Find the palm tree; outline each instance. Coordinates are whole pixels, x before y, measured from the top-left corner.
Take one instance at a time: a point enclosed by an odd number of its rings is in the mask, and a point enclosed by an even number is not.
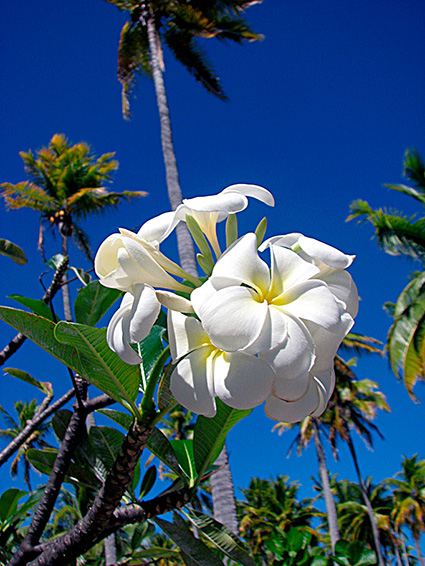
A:
[[[403,378],[409,395],[414,399],[413,388],[418,379],[425,380],[425,343],[424,338],[425,292],[425,276],[424,272],[425,258],[425,215],[408,217],[399,212],[380,208],[374,210],[366,201],[358,200],[351,204],[351,213],[348,219],[358,218],[360,222],[369,222],[374,228],[379,246],[388,254],[397,256],[404,255],[417,262],[421,271],[412,275],[412,279],[399,296],[395,305],[387,303],[386,309],[394,319],[388,335],[387,345],[392,368],[396,375]],[[415,150],[406,150],[404,162],[404,175],[415,186],[409,186],[402,184],[386,186],[413,198],[424,207],[425,203],[425,164]]]
[[[413,457],[409,458],[404,457],[402,464],[402,470],[396,474],[394,478],[387,480],[388,484],[393,486],[393,509],[392,516],[395,522],[396,533],[400,531],[404,526],[411,531],[415,545],[418,559],[421,566],[425,565],[424,559],[421,551],[420,544],[421,533],[425,531],[425,459],[418,459],[415,454]]]
[[[51,425],[50,421],[39,424],[40,425],[20,448],[11,465],[11,474],[13,478],[17,476],[20,461],[24,464],[24,480],[31,492],[31,488],[30,473],[31,465],[27,455],[28,450],[32,448],[45,448],[50,446],[44,439],[48,433]],[[14,406],[18,417],[17,421],[0,405],[0,416],[7,426],[7,428],[0,431],[0,437],[6,438],[12,440],[24,429],[28,421],[33,419],[39,407],[35,399],[30,402],[15,401]]]
[[[111,179],[111,174],[119,167],[113,153],[104,154],[96,159],[86,142],[71,145],[63,134],[55,134],[47,146],[37,151],[35,156],[32,151],[20,152],[29,180],[17,184],[5,183],[1,185],[6,205],[11,209],[29,208],[40,213],[40,226],[39,247],[44,261],[43,245],[44,239],[44,226],[58,231],[62,242],[61,252],[64,256],[68,256],[68,239],[72,237],[74,241],[90,261],[92,260],[88,236],[77,223],[89,215],[100,213],[111,207],[116,207],[122,199],[128,200],[147,194],[140,191],[109,192],[103,185]],[[72,320],[68,286],[63,286],[65,320]]]
[[[379,566],[384,566],[384,559],[382,553],[378,526],[369,496],[369,492],[362,476],[351,433],[352,427],[360,435],[369,447],[373,447],[372,430],[382,436],[377,427],[371,422],[376,416],[377,409],[390,410],[383,393],[377,390],[377,384],[369,379],[358,380],[347,363],[337,356],[335,360],[336,384],[335,390],[321,421],[328,429],[329,438],[335,458],[337,454],[336,442],[338,438],[347,443],[352,457],[362,495],[367,511],[372,529],[375,549]]]
[[[118,51],[118,77],[122,87],[124,117],[129,118],[129,98],[134,86],[136,73],[153,78],[160,119],[162,144],[169,200],[173,210],[181,203],[182,198],[172,137],[171,125],[164,80],[163,44],[167,45],[177,60],[213,95],[223,100],[226,98],[217,76],[208,63],[204,54],[197,42],[197,38],[216,38],[220,40],[231,40],[241,44],[243,40],[252,41],[260,40],[261,36],[253,32],[242,17],[243,12],[249,7],[258,2],[250,0],[205,1],[195,0],[106,0],[122,10],[128,11],[130,18],[122,29]],[[197,270],[193,244],[184,224],[180,223],[177,229],[178,247],[182,268],[195,275]]]
[[[319,513],[312,505],[312,501],[308,499],[300,501],[296,498],[299,486],[297,482],[289,482],[288,476],[279,476],[275,479],[265,480],[267,479],[252,478],[248,487],[243,492],[246,500],[238,502],[238,512],[240,519],[240,533],[246,540],[255,556],[260,558],[261,564],[268,564],[269,557],[265,545],[266,541],[275,538],[279,538],[283,533],[287,533],[292,527],[300,527],[314,534],[316,533],[311,526],[312,518]]]

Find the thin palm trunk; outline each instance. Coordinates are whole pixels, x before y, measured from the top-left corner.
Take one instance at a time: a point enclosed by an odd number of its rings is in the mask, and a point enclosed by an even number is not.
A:
[[[160,119],[162,147],[166,173],[166,179],[169,198],[172,210],[175,210],[182,201],[182,193],[180,187],[176,160],[174,150],[172,136],[170,117],[163,76],[159,61],[158,45],[160,40],[155,25],[153,16],[147,7],[143,15],[145,19],[147,27],[152,73]],[[188,272],[193,275],[197,275],[197,270],[193,243],[189,233],[185,224],[181,222],[177,227],[177,235],[179,255],[182,267]]]
[[[337,519],[337,512],[330,485],[329,476],[324,449],[320,438],[319,429],[316,419],[312,418],[312,424],[314,431],[314,439],[317,455],[319,467],[319,474],[322,484],[323,491],[327,513],[330,538],[331,542],[332,552],[334,553],[336,543],[337,543],[340,537]]]
[[[410,563],[407,550],[405,541],[403,540],[402,544],[403,546],[403,552],[405,563],[406,566],[410,566]]]
[[[366,486],[363,480],[360,470],[357,458],[350,433],[348,430],[347,441],[356,471],[363,497],[367,510],[372,529],[373,538],[379,566],[386,566],[383,558],[381,544],[378,527],[371,503],[368,495]]]
[[[157,32],[153,16],[146,5],[143,14],[147,28],[152,73],[160,119],[162,148],[166,172],[166,177],[169,200],[173,210],[177,208],[182,201],[182,194],[179,181],[177,165],[174,150],[170,118],[165,86],[161,67],[159,61],[158,47],[160,39]],[[238,533],[238,524],[236,516],[236,506],[232,479],[227,457],[227,452],[221,463],[222,467],[211,479],[214,507],[218,514],[218,520],[227,526],[234,532]],[[193,243],[185,223],[180,222],[177,228],[177,234],[178,248],[181,265],[188,273],[197,276],[197,268]]]
[[[412,530],[412,533],[418,558],[420,565],[421,566],[425,566],[425,564],[423,556],[421,551],[419,537],[417,533]]]
[[[227,453],[226,446],[224,446],[222,452],[214,463],[222,468],[210,477],[214,514],[215,519],[229,528],[234,534],[238,535],[239,530],[236,510],[236,506],[233,483]]]
[[[70,300],[70,296],[68,284],[66,283],[66,279],[67,275],[65,272],[62,278],[62,293],[63,299],[64,317],[67,322],[73,322]],[[62,234],[62,255],[66,257],[68,256],[67,236]]]

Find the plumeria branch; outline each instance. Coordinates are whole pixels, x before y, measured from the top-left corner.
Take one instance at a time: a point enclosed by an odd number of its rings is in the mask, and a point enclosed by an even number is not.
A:
[[[65,257],[57,268],[51,284],[44,294],[41,300],[48,305],[50,305],[51,301],[62,285],[62,279],[68,268],[69,264],[69,258]],[[18,333],[0,353],[0,366],[4,364],[22,345],[26,340],[26,336],[20,333]]]

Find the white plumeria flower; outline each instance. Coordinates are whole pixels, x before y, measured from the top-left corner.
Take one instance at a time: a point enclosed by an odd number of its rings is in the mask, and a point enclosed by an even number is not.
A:
[[[228,352],[243,351],[253,354],[273,351],[274,357],[273,365],[276,373],[293,379],[310,371],[315,359],[315,346],[305,322],[310,321],[332,332],[337,332],[341,324],[340,307],[325,282],[313,278],[320,272],[318,268],[302,259],[294,252],[286,248],[274,246],[270,248],[271,256],[271,273],[267,264],[258,256],[256,235],[251,233],[242,237],[223,254],[215,266],[209,280],[201,287],[193,291],[191,298],[193,306],[212,342],[218,348]]]
[[[177,401],[191,411],[212,418],[216,412],[215,397],[218,397],[229,406],[236,409],[250,409],[259,405],[271,395],[274,372],[266,361],[244,352],[225,352],[215,347],[211,342],[200,321],[193,317],[189,317],[179,312],[170,310],[168,314],[168,328],[172,360],[178,363],[171,376],[170,388]]]
[[[123,298],[119,309],[113,316],[108,326],[107,333],[107,342],[110,348],[125,362],[131,365],[135,365],[141,363],[142,359],[130,346],[131,343],[137,343],[144,339],[149,333],[153,325],[159,314],[161,306],[152,287],[143,284],[133,285],[133,292],[125,294]]]
[[[217,256],[221,254],[217,238],[216,229],[216,224],[224,220],[230,214],[234,214],[243,210],[248,206],[248,197],[254,198],[270,206],[274,206],[274,199],[271,193],[261,186],[249,184],[235,184],[225,188],[223,191],[215,195],[197,197],[189,199],[183,199],[182,204],[178,206],[175,212],[175,222],[185,221],[187,215],[193,216],[211,244]]]
[[[119,233],[110,235],[101,245],[95,257],[95,271],[104,286],[130,292],[134,285],[142,283],[156,287],[174,290],[187,291],[187,287],[177,282],[160,264],[161,258],[166,258],[151,244],[139,236],[127,230],[121,229]],[[168,259],[169,265],[173,263]]]
[[[357,315],[358,309],[358,292],[351,275],[344,270],[349,267],[355,258],[355,256],[346,254],[335,248],[327,244],[299,233],[291,233],[286,235],[274,236],[263,242],[258,250],[263,251],[268,247],[275,246],[279,246],[291,249],[306,261],[312,263],[319,268],[320,272],[315,277],[326,282],[328,286],[335,296],[344,303],[346,310],[350,313],[353,318]]]

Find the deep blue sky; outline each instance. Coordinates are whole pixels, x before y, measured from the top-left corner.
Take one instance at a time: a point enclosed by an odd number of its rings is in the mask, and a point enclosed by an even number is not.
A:
[[[369,227],[345,222],[352,199],[364,198],[374,206],[386,206],[421,213],[410,199],[382,187],[385,182],[402,182],[402,157],[406,148],[415,147],[425,155],[424,131],[425,103],[424,3],[418,0],[267,1],[248,10],[247,17],[255,30],[265,35],[264,42],[242,45],[203,42],[231,100],[227,104],[213,98],[166,52],[166,82],[183,193],[187,197],[214,193],[235,182],[250,182],[266,186],[277,198],[274,211],[254,202],[240,217],[241,227],[248,232],[266,213],[269,220],[268,235],[298,231],[325,241],[358,257],[350,270],[357,283],[362,300],[355,331],[384,340],[391,321],[382,310],[382,304],[397,297],[415,266],[404,259],[390,257],[380,252]],[[0,181],[18,182],[26,178],[18,152],[47,145],[53,133],[65,133],[72,142],[87,141],[97,154],[114,151],[120,163],[113,189],[148,190],[149,197],[86,224],[94,249],[119,226],[133,228],[168,208],[153,83],[145,79],[139,80],[131,123],[121,117],[120,86],[116,78],[116,57],[119,34],[126,17],[103,0],[46,0],[42,2],[3,0],[0,7],[0,104],[2,120]],[[424,405],[413,405],[404,388],[389,371],[386,359],[362,360],[356,369],[359,377],[377,380],[393,411],[375,421],[387,439],[376,439],[374,453],[357,443],[364,475],[373,475],[377,481],[398,471],[402,455],[425,457],[424,432]],[[274,423],[259,408],[230,434],[228,441],[235,486],[245,487],[252,476],[288,475],[303,482],[302,496],[311,495],[310,477],[317,474],[313,448],[300,458],[285,456],[294,432],[280,436],[270,431]],[[37,253],[38,220],[36,213],[0,208],[1,236],[22,245],[30,258],[27,266],[19,267],[0,257],[3,273],[0,283],[2,297],[13,292],[39,298],[42,293],[37,276],[45,269]],[[67,372],[28,344],[7,365],[28,370],[38,379],[51,381],[58,393],[69,387]],[[6,376],[2,376],[1,403],[10,409],[14,399],[35,394]],[[339,464],[329,461],[331,472],[354,479],[348,451],[341,449]],[[15,333],[3,323],[0,327],[0,342],[5,344]],[[49,254],[59,251],[59,241],[48,240]],[[85,264],[78,252],[73,257],[73,265]],[[425,401],[423,384],[416,386],[418,396]]]

